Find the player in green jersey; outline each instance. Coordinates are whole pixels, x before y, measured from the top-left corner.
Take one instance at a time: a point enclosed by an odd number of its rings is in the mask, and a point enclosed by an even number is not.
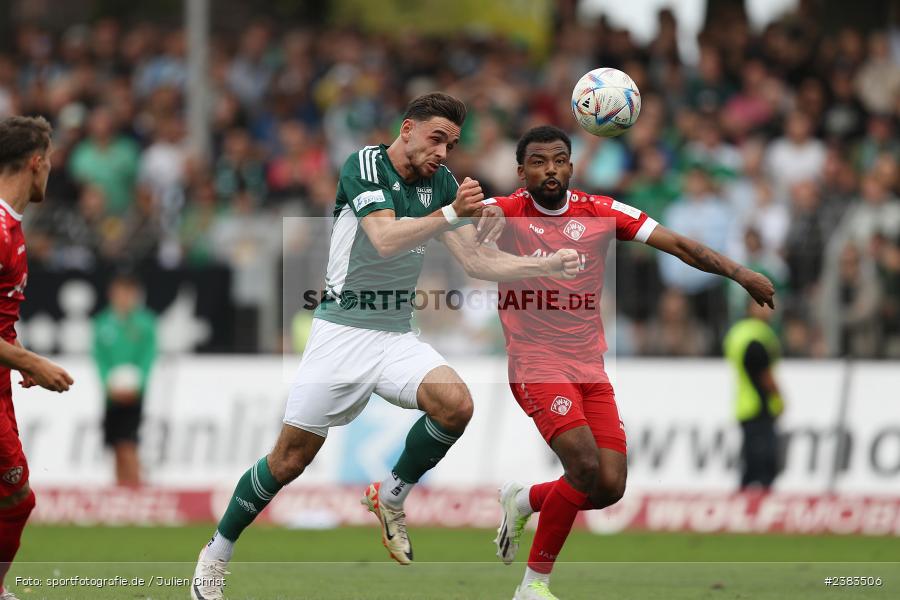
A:
[[[225,571],[237,538],[282,487],[299,476],[321,448],[330,427],[347,424],[361,412],[373,393],[400,407],[420,410],[424,413],[410,429],[403,452],[386,480],[368,486],[362,501],[380,520],[383,542],[393,559],[407,565],[414,559],[402,503],[418,480],[441,460],[463,432],[472,415],[473,404],[468,388],[443,357],[411,331],[412,297],[422,266],[426,242],[439,236],[471,276],[497,281],[542,276],[573,278],[579,270],[577,253],[564,249],[549,257],[516,257],[477,243],[475,228],[467,219],[480,213],[484,196],[477,181],[467,178],[460,184],[442,163],[458,141],[467,110],[461,101],[440,92],[416,97],[406,109],[398,137],[388,146],[368,146],[351,155],[343,165],[338,186],[326,279],[326,299],[317,307],[307,345],[289,392],[282,431],[273,449],[242,476],[212,539],[201,552],[190,591],[194,600],[222,599]]]

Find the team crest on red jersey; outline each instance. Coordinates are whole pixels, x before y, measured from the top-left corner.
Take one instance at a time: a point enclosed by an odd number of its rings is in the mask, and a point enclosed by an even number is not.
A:
[[[10,485],[14,485],[18,484],[21,479],[24,469],[21,465],[10,469],[3,474],[1,478],[5,482]]]
[[[575,241],[578,241],[582,237],[586,230],[586,226],[576,220],[571,220],[564,226],[563,232],[566,236]]]
[[[550,408],[551,411],[560,415],[564,416],[568,413],[571,408],[572,404],[571,400],[562,396],[556,396],[553,401]]]

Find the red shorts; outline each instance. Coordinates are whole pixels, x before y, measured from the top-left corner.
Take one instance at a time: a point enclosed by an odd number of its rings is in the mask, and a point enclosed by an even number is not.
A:
[[[526,414],[533,419],[542,436],[548,444],[557,436],[575,427],[586,425],[591,429],[598,447],[626,453],[626,437],[623,423],[620,419],[612,385],[607,381],[557,381],[562,378],[558,372],[551,376],[523,365],[523,369],[517,369],[510,361],[510,387],[515,398]]]
[[[0,498],[12,495],[22,489],[28,481],[29,471],[19,436],[13,408],[11,389],[0,389]]]

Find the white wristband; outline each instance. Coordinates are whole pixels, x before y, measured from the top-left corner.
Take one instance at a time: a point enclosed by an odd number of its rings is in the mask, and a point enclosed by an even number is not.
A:
[[[450,225],[454,225],[458,223],[460,219],[452,205],[447,205],[442,207],[442,212],[445,218]]]

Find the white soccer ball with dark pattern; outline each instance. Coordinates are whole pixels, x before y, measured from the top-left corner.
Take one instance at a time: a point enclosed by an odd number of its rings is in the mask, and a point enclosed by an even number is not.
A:
[[[586,73],[577,83],[572,94],[572,108],[574,116],[580,125],[591,134],[603,137],[614,137],[622,134],[636,122],[641,108],[641,99],[639,90],[633,80],[625,73],[613,68],[599,68]]]

